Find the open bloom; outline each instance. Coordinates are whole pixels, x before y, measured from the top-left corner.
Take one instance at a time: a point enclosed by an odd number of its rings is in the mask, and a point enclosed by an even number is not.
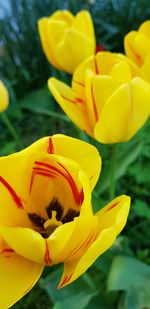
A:
[[[126,55],[134,61],[137,65],[141,67],[145,62],[147,58],[150,54],[150,20],[148,20],[141,24],[141,25],[138,30],[139,31],[131,31],[126,35],[124,40],[124,44]]]
[[[49,17],[40,19],[38,23],[39,32],[42,45],[44,52],[49,62],[55,67],[60,70],[63,70],[67,72],[72,74],[78,65],[84,60],[90,56],[94,54],[96,45],[95,38],[93,23],[89,12],[85,10],[81,11],[74,17],[71,12],[65,10],[63,11],[57,11]]]
[[[21,152],[5,157],[0,157],[0,288],[1,292],[0,303],[0,308],[6,309],[11,306],[31,289],[37,281],[45,266],[49,266],[63,262],[64,264],[64,271],[59,286],[62,287],[73,281],[81,275],[94,262],[96,258],[111,246],[117,236],[123,228],[126,222],[129,210],[130,198],[124,195],[118,197],[94,215],[91,206],[91,192],[95,185],[99,176],[101,165],[101,159],[96,148],[86,143],[67,136],[59,135],[53,135],[55,136],[43,138]]]
[[[150,87],[148,83],[139,77],[133,77],[140,73],[139,72],[138,68],[126,57],[120,54],[105,52],[100,52],[95,55],[90,57],[77,68],[73,76],[72,84],[72,88],[54,78],[49,79],[48,84],[51,91],[57,101],[66,113],[75,123],[81,129],[102,143],[113,143],[122,142],[130,140],[135,133],[143,126],[149,116],[150,110]]]
[[[0,81],[0,113],[4,112],[7,108],[9,103],[9,97],[8,92],[5,86],[1,80]]]

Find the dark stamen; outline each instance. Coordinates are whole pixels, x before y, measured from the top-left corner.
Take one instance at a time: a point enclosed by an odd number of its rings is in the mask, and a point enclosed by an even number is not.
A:
[[[41,228],[43,228],[43,226],[46,220],[41,217],[38,215],[34,213],[28,213],[28,215],[29,219],[33,222],[32,223]]]
[[[69,209],[67,213],[63,219],[61,220],[63,224],[74,220],[74,217],[78,217],[79,216],[79,212],[77,212],[77,211],[73,209]]]
[[[62,206],[56,198],[54,198],[51,202],[49,206],[46,208],[47,214],[50,219],[52,218],[52,211],[54,211],[55,209],[56,213],[56,218],[59,222],[60,221],[63,213],[63,208]]]

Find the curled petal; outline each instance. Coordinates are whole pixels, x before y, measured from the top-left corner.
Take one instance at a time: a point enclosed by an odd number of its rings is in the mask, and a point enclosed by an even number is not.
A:
[[[59,81],[54,78],[50,78],[48,81],[48,85],[50,90],[59,104],[67,115],[72,119],[79,128],[91,135],[92,134],[90,126],[88,120],[86,116],[86,110],[85,103],[81,101],[78,101],[70,87]]]

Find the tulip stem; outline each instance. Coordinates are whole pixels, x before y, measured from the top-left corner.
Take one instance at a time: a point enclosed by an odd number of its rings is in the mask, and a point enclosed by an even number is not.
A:
[[[115,171],[116,167],[117,155],[117,144],[113,144],[112,147],[111,161],[110,164],[110,179],[109,194],[110,199],[113,199],[115,195]]]
[[[18,146],[19,150],[23,148],[23,145],[19,136],[16,130],[12,124],[8,117],[5,113],[2,113],[0,116],[3,122],[6,126],[12,137],[13,137],[16,142]]]

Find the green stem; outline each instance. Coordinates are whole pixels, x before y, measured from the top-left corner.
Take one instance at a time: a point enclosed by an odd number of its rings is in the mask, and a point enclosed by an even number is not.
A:
[[[112,152],[110,166],[110,179],[109,194],[110,199],[113,199],[115,196],[115,171],[116,167],[117,155],[117,144],[113,144],[112,147]]]
[[[12,136],[15,140],[18,146],[19,150],[23,148],[23,145],[19,136],[16,130],[9,119],[5,113],[2,113],[0,116],[3,122],[6,126],[8,129],[8,130]]]

